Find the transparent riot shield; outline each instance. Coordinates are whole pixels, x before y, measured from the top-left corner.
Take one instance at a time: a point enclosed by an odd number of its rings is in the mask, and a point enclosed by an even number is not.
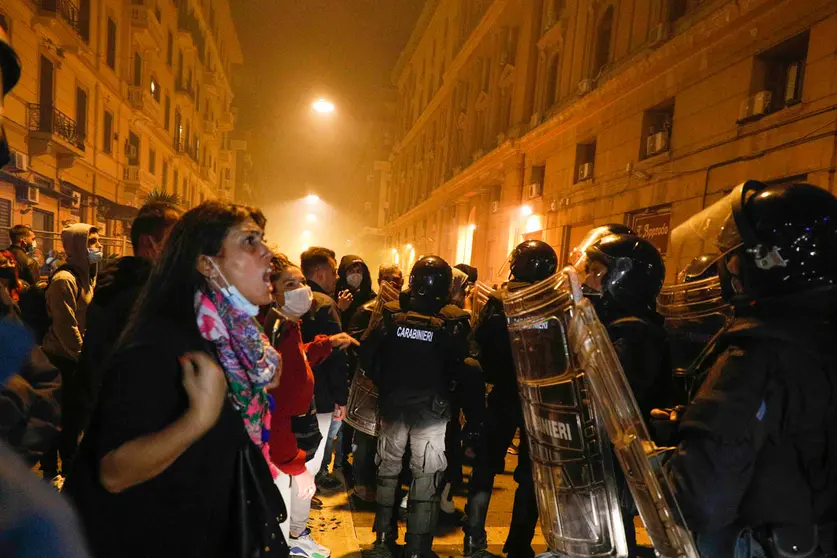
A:
[[[658,556],[669,558],[698,558],[698,553],[675,499],[671,483],[659,463],[660,452],[652,442],[631,389],[606,330],[600,322],[590,301],[581,297],[579,289],[568,330],[569,346],[586,378],[594,404],[606,429],[640,515]],[[571,277],[575,271],[569,267],[566,273]]]
[[[729,326],[733,317],[732,307],[722,298],[720,281],[717,276],[694,282],[665,286],[659,295],[657,309],[665,319],[665,327],[668,333],[675,379],[680,392],[677,397],[676,404],[687,404],[699,385],[702,368],[701,364],[707,351],[711,349],[714,339]]]
[[[477,281],[471,291],[471,322],[472,326],[475,324],[493,289],[488,285],[482,282]]]
[[[551,550],[565,556],[580,557],[626,557],[627,548],[608,438],[603,424],[590,401],[587,382],[568,341],[567,329],[570,325],[574,302],[566,275],[559,274],[526,289],[508,293],[503,301],[515,360],[543,532]]]
[[[347,405],[345,422],[354,428],[371,436],[377,436],[379,427],[379,419],[377,409],[378,392],[376,386],[367,376],[362,367],[358,365],[351,383]],[[398,299],[399,291],[389,283],[382,282],[375,305],[370,318],[369,324],[359,340],[363,342],[380,323],[383,315],[383,307],[387,303]]]
[[[509,294],[504,301],[516,363],[527,432],[529,437],[543,530],[552,551],[569,556],[626,556],[627,550],[615,479],[611,462],[611,450],[615,453],[658,556],[674,558],[697,558],[697,552],[674,499],[669,481],[652,462],[659,452],[652,443],[631,390],[606,331],[599,322],[592,304],[582,297],[574,269],[568,268],[551,278],[526,289]]]

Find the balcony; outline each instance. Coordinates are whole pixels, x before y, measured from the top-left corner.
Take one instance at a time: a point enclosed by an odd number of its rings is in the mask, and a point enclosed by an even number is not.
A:
[[[157,184],[153,175],[149,172],[134,165],[129,165],[123,169],[123,186],[126,197],[126,205],[131,205],[135,207],[141,204],[144,199],[157,188]]]
[[[231,165],[233,161],[232,151],[227,149],[223,149],[219,151],[218,157],[218,161],[220,165]]]
[[[29,133],[29,142],[30,156],[46,154],[51,154],[56,157],[59,168],[67,168],[71,167],[75,159],[83,155],[85,150],[84,135],[72,118],[54,108],[37,104],[28,104],[27,126]]]
[[[178,155],[185,156],[194,163],[197,163],[198,159],[198,155],[194,147],[187,142],[185,136],[180,138],[175,138],[173,145],[174,150]]]
[[[187,100],[194,105],[196,95],[194,91],[194,85],[190,83],[183,82],[181,79],[176,82],[175,90],[176,98],[182,101]]]
[[[200,170],[200,175],[202,180],[214,186],[217,184],[217,173],[211,168],[207,166],[202,166]]]
[[[214,138],[218,132],[218,126],[217,121],[213,118],[206,118],[203,122],[203,129],[204,135],[210,138]]]
[[[233,112],[224,112],[218,119],[218,127],[221,132],[228,132],[233,130],[235,125],[235,118]]]
[[[177,39],[178,43],[182,50],[189,52],[198,50],[198,42],[195,37],[200,37],[200,24],[194,14],[189,12],[185,6],[178,8],[177,30],[178,28]]]
[[[214,71],[204,70],[203,75],[203,87],[205,91],[209,94],[214,95],[218,94],[218,86],[217,73]]]
[[[225,178],[221,180],[221,189],[228,192],[233,190],[233,185],[232,180],[228,178]]]
[[[148,50],[161,50],[164,46],[164,34],[162,26],[155,13],[155,9],[151,4],[150,0],[132,0],[131,5],[131,24],[134,31],[134,37],[142,48]]]
[[[162,111],[159,102],[155,101],[150,91],[146,87],[134,86],[129,86],[127,96],[130,105],[134,110],[139,112],[154,124],[159,125],[162,121]]]
[[[55,34],[60,44],[56,46],[72,51],[77,51],[85,45],[87,40],[87,31],[89,23],[82,21],[79,7],[70,0],[32,0],[38,9],[33,20],[33,25],[40,25],[51,30]]]

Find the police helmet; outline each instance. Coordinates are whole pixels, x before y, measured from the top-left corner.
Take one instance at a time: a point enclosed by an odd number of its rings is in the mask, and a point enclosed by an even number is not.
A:
[[[425,256],[415,263],[411,271],[409,280],[410,298],[410,307],[418,311],[436,312],[448,303],[452,284],[452,269],[446,261],[437,256]]]
[[[719,266],[721,278],[728,282],[732,277],[732,266],[737,285],[733,296],[737,298],[753,299],[786,295],[821,288],[831,288],[837,284],[837,198],[827,191],[813,185],[804,183],[769,185],[756,181],[749,181],[734,189],[731,200],[732,211],[718,236],[718,246],[724,256]],[[737,266],[730,265],[734,255],[739,256]]]
[[[632,309],[655,309],[656,300],[665,279],[665,268],[660,252],[648,241],[633,234],[612,234],[602,238],[587,248],[585,255],[588,262],[598,262],[605,266],[606,270],[601,278],[602,295],[614,301],[622,307]]]
[[[632,235],[636,234],[631,228],[625,225],[617,223],[610,223],[598,226],[589,231],[578,245],[572,248],[569,258],[569,265],[573,266],[578,262],[589,246],[593,245],[602,238],[611,234],[628,234]]]
[[[544,280],[551,276],[556,272],[558,264],[558,258],[553,248],[545,242],[537,240],[528,240],[518,245],[512,252],[510,258],[510,270],[513,279],[524,282],[533,283]]]
[[[718,276],[718,270],[717,263],[720,258],[720,254],[704,254],[693,259],[678,275],[677,283],[689,283],[696,282]]]

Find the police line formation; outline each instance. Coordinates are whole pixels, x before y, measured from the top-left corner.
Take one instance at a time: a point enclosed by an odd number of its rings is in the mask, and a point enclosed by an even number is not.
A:
[[[347,421],[360,433],[377,438],[376,539],[369,556],[396,556],[398,491],[404,454],[411,452],[406,556],[430,556],[446,465],[445,438],[457,390],[491,386],[478,429],[473,472],[469,482],[463,555],[488,558],[486,521],[495,475],[503,471],[504,458],[518,427],[521,435],[512,521],[504,551],[509,556],[532,556],[531,542],[539,520],[551,554],[577,557],[652,555],[636,543],[634,516],[640,515],[658,557],[800,557],[833,555],[837,477],[837,335],[834,316],[837,273],[837,200],[829,192],[808,184],[770,185],[750,180],[672,231],[672,255],[696,257],[674,286],[664,287],[665,267],[657,248],[621,224],[596,227],[572,252],[568,267],[559,270],[556,252],[544,241],[524,241],[510,254],[510,280],[495,290],[472,279],[465,282],[466,303],[451,304],[453,268],[438,256],[423,257],[413,266],[405,292],[383,282],[378,298],[364,307],[370,318],[357,349],[358,365],[350,392]],[[248,494],[245,500],[255,524],[236,556],[287,555],[288,549]],[[21,71],[13,51],[0,41],[4,94],[15,85]],[[231,285],[220,289],[234,307],[255,304]],[[246,470],[264,468],[257,454],[242,457]],[[275,504],[276,494],[259,494],[262,507]]]

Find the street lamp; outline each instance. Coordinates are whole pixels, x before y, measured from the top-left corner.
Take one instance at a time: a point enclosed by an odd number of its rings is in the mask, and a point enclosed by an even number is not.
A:
[[[315,101],[312,105],[314,111],[320,114],[330,114],[334,112],[335,108],[334,104],[322,98]]]
[[[313,205],[317,204],[320,200],[320,199],[317,195],[313,194],[309,194],[305,199],[306,199],[306,201],[309,205]]]

